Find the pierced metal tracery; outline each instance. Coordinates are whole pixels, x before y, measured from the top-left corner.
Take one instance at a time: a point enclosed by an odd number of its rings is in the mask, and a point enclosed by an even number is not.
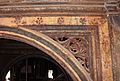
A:
[[[54,37],[53,39],[61,44],[66,48],[73,54],[74,54],[74,55],[76,58],[86,70],[88,72],[90,72],[89,67],[89,53],[88,55],[89,46],[88,41],[83,37],[70,37],[62,36],[60,37]]]

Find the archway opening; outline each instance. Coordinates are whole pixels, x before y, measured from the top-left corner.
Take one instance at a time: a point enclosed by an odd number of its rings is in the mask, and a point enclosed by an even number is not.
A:
[[[13,40],[7,39],[0,39],[0,71],[2,77],[2,81],[73,81],[67,72],[53,59],[42,51],[36,48],[25,43]]]

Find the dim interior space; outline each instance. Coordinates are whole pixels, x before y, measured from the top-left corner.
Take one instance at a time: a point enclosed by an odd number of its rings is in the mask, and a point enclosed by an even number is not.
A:
[[[1,64],[0,66],[4,66],[2,67],[0,67],[0,72],[4,74],[2,74],[2,79],[4,79],[4,81],[73,81],[70,77],[68,73],[54,60],[49,56],[40,50],[39,50],[36,48],[25,43],[13,40],[7,39],[0,39],[0,60]]]

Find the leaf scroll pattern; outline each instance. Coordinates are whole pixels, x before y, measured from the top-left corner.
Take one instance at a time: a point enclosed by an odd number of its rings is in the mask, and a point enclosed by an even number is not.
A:
[[[89,45],[87,40],[83,37],[72,37],[62,36],[60,37],[54,37],[54,41],[55,40],[61,44],[71,52],[81,64],[86,70],[86,71],[90,73],[90,71],[89,66],[90,68],[89,59],[89,53],[88,55],[89,51],[88,52],[89,48]]]

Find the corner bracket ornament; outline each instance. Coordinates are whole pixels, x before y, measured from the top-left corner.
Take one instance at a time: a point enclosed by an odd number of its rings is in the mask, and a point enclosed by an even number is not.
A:
[[[53,39],[62,45],[70,51],[81,64],[88,73],[90,73],[90,69],[89,58],[89,51],[88,53],[89,49],[89,43],[87,39],[86,40],[84,36],[77,37],[71,36],[60,36],[62,37],[57,36],[53,38]]]

